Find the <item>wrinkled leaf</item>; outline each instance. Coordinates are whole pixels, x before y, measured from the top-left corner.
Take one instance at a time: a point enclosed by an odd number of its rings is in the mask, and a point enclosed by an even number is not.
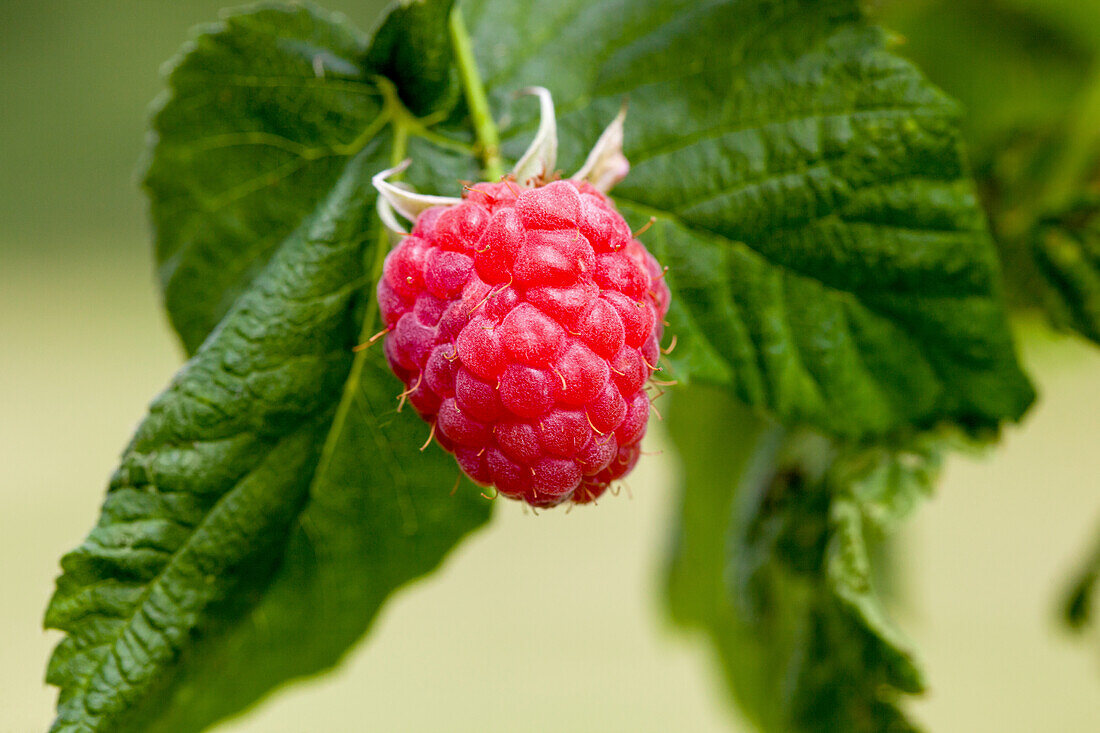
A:
[[[887,50],[883,32],[863,22],[856,2],[534,2],[480,0],[470,3],[468,19],[498,108],[514,107],[511,126],[502,131],[503,149],[515,158],[534,127],[529,108],[509,102],[510,91],[533,83],[549,86],[558,105],[562,144],[558,164],[566,171],[580,165],[585,148],[629,96],[625,151],[634,168],[612,193],[635,227],[656,216],[656,225],[642,238],[667,267],[673,295],[670,332],[680,337],[673,361],[678,376],[728,386],[746,403],[766,407],[784,423],[808,423],[830,433],[854,437],[876,436],[948,420],[976,429],[1019,417],[1034,395],[1017,364],[1001,301],[996,256],[961,155],[957,108],[912,66]]]
[[[395,412],[399,384],[389,373],[379,349],[351,356],[361,332],[377,330],[375,308],[363,306],[374,288],[367,267],[386,243],[376,222],[370,176],[391,163],[393,115],[360,63],[365,43],[331,18],[308,9],[267,10],[232,15],[195,38],[170,75],[171,96],[160,106],[148,177],[169,313],[193,357],[154,405],[114,476],[99,525],[80,548],[66,556],[46,624],[68,632],[52,658],[47,679],[62,688],[55,731],[195,731],[246,706],[285,680],[330,668],[362,634],[392,590],[435,568],[455,543],[489,518],[489,505],[468,486],[449,497],[459,471],[437,447],[420,453],[426,427],[412,414]]]
[[[696,387],[676,395],[669,426],[684,463],[683,502],[677,542],[669,575],[669,605],[677,622],[706,632],[717,650],[731,691],[749,717],[766,731],[877,731],[914,729],[897,706],[902,694],[922,692],[924,684],[906,641],[890,620],[874,590],[871,557],[883,534],[907,513],[918,497],[929,492],[936,459],[925,451],[841,451],[821,438],[803,438],[763,427],[725,396]],[[716,444],[732,436],[752,454],[737,453],[730,463]]]
[[[340,18],[304,8],[284,10],[262,8],[227,15],[221,22],[197,29],[192,39],[168,65],[168,91],[158,100],[152,122],[154,137],[144,184],[150,197],[157,263],[169,318],[192,354],[270,259],[282,241],[328,194],[350,157],[372,137],[363,131],[377,131],[383,107],[380,92],[361,60],[369,46],[366,37],[350,28]]]

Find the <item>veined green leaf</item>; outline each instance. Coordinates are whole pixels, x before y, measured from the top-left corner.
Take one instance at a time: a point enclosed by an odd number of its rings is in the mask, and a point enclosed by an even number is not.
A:
[[[673,360],[678,376],[728,386],[746,403],[765,407],[784,423],[807,423],[833,434],[862,438],[947,421],[979,428],[1020,416],[1034,395],[1017,364],[1003,309],[995,253],[962,159],[956,107],[912,66],[887,50],[884,32],[865,24],[855,1],[807,2],[632,2],[475,0],[466,7],[479,56],[499,108],[507,107],[511,90],[533,84],[548,85],[557,99],[562,142],[559,164],[568,171],[580,163],[585,145],[612,116],[624,97],[630,99],[625,151],[634,168],[612,194],[636,227],[653,215],[657,224],[642,238],[667,267],[673,298],[670,331],[680,338]],[[512,126],[502,131],[504,151],[515,158],[534,124],[526,108],[516,108]]]
[[[362,331],[376,331],[376,308],[367,305],[386,243],[374,214],[373,174],[390,165],[417,123],[394,99],[394,87],[362,64],[367,43],[337,20],[307,8],[248,10],[198,34],[168,77],[173,92],[160,108],[148,177],[169,314],[193,357],[151,408],[113,479],[98,527],[67,557],[45,623],[68,632],[51,659],[47,680],[61,688],[55,731],[193,731],[240,710],[283,681],[330,668],[365,631],[386,598],[398,587],[435,568],[462,536],[487,521],[490,506],[469,487],[449,496],[459,471],[438,448],[419,452],[427,428],[413,415],[395,412],[399,383],[389,373],[380,349],[351,356]],[[446,33],[440,24],[416,32]]]
[[[168,91],[158,100],[152,122],[153,137],[144,185],[150,197],[156,256],[168,314],[188,351],[192,354],[261,270],[283,241],[329,192],[352,155],[386,125],[382,95],[362,61],[369,41],[338,18],[305,8],[288,9],[262,8],[226,15],[221,22],[200,28],[167,67]]]

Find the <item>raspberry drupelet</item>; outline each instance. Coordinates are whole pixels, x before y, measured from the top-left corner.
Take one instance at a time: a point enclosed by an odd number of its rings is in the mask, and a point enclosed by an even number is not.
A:
[[[589,181],[568,179],[545,183],[533,176],[525,186],[510,180],[472,185],[457,203],[426,207],[416,216],[413,229],[388,255],[376,290],[387,333],[383,347],[391,368],[406,386],[405,395],[422,418],[432,425],[435,438],[473,481],[538,507],[591,502],[636,465],[651,405],[645,386],[658,364],[664,318],[671,298],[659,263],[632,234],[611,200]]]

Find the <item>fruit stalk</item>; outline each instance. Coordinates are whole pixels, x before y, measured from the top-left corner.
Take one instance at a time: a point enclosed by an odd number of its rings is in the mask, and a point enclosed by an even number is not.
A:
[[[484,178],[490,181],[498,180],[504,175],[499,149],[499,136],[496,125],[492,117],[485,89],[478,72],[471,41],[460,10],[456,5],[450,16],[450,30],[458,71],[476,135],[478,152],[482,162]]]

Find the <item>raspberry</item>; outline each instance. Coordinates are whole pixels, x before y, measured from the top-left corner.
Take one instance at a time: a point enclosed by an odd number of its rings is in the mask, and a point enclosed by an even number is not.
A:
[[[558,180],[546,183],[537,175],[525,180],[467,186],[462,199],[405,212],[415,225],[386,258],[376,293],[386,328],[385,354],[414,408],[432,427],[435,438],[473,481],[537,507],[592,502],[636,465],[651,406],[644,387],[654,371],[670,296],[658,263],[633,236],[610,198],[586,180]],[[595,162],[604,180],[610,176],[608,159],[621,169],[626,162],[605,155]]]

